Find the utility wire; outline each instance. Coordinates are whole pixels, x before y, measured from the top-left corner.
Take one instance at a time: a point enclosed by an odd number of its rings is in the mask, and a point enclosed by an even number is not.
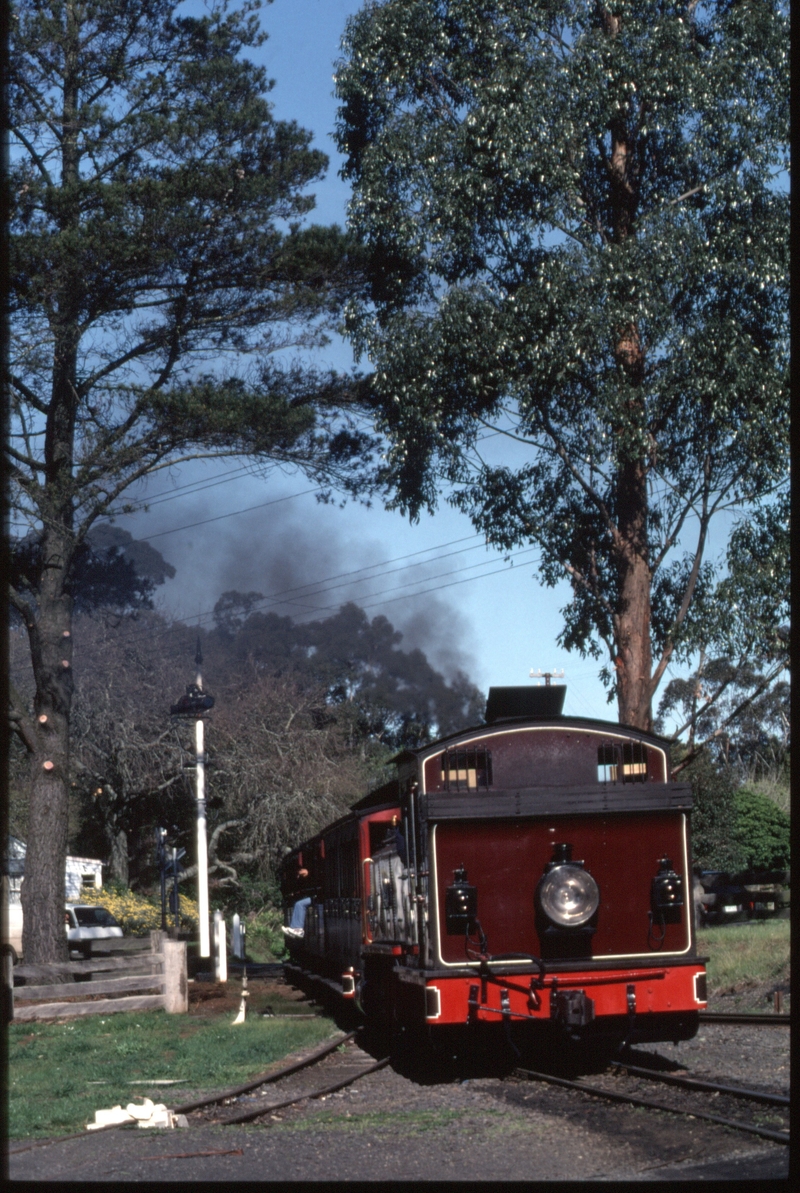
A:
[[[359,603],[359,607],[365,610],[393,603],[399,600],[410,600],[458,585],[469,582],[510,569],[513,565],[511,561],[537,549],[532,547],[523,549],[510,557],[510,561],[501,566],[481,575],[464,577],[445,584],[436,584],[414,593],[407,593],[387,599],[372,599],[383,595],[380,593],[368,594],[367,599],[372,602],[367,605]],[[175,627],[174,623],[154,633],[149,626],[129,635],[130,638],[149,637],[153,639],[163,637],[174,632]],[[195,614],[191,624],[195,626],[204,624],[214,613],[213,609]],[[339,607],[334,604],[326,606],[305,606],[306,611],[313,613],[324,613]],[[268,602],[272,604],[292,604],[296,602],[277,599],[279,593],[265,598],[261,604]],[[426,578],[422,578],[399,587],[409,587],[413,584],[426,584]],[[491,560],[458,570],[465,571],[484,566]],[[397,586],[383,591],[388,593],[397,592]],[[451,571],[439,575],[444,576],[454,575]],[[188,623],[184,621],[184,628],[191,629]],[[324,595],[325,590],[321,590],[317,595]],[[367,579],[375,579],[380,577],[367,577]],[[436,580],[441,577],[431,577]]]
[[[388,588],[377,592],[365,594],[365,599],[370,599],[381,596],[386,593],[390,593],[398,591],[398,589],[412,587],[418,584],[445,577],[454,574],[451,570],[450,572],[439,573],[437,576],[425,577]],[[466,566],[468,567],[457,569],[463,572],[490,565],[494,561],[489,560]],[[539,548],[534,547],[525,548],[518,552],[514,553],[514,558],[518,558],[531,552]],[[307,594],[310,596],[319,595],[323,595],[337,587],[342,587],[346,585],[337,585],[330,589],[325,589],[317,593]],[[314,611],[325,611],[337,607],[334,605],[316,607]],[[269,602],[276,604],[293,603],[293,602],[276,599]],[[421,593],[416,593],[412,594],[405,594],[408,596],[414,596],[421,595]],[[425,592],[430,592],[435,590],[435,588],[422,590]],[[406,599],[402,596],[393,598],[393,600]],[[464,553],[460,551],[450,553],[451,555]],[[377,579],[382,577],[368,577],[365,579]],[[362,605],[361,607],[366,609],[374,606],[368,606]],[[474,550],[475,548],[465,548],[465,550]],[[499,568],[494,571],[504,570],[504,568]],[[480,578],[478,577],[468,577],[467,579]],[[456,583],[462,583],[467,581],[461,580]],[[452,585],[443,585],[440,587],[448,587]],[[376,603],[393,603],[392,602],[378,602]],[[404,569],[393,569],[396,571]],[[495,574],[493,572],[484,574]],[[446,558],[449,556],[443,556],[442,558]]]
[[[253,474],[249,466],[238,466],[225,472],[216,474],[210,478],[200,479],[156,493],[151,497],[143,498],[134,503],[134,508],[123,513],[119,511],[112,511],[111,516],[118,517],[150,508],[150,507],[187,496],[192,496],[207,489],[239,479]],[[501,434],[501,432],[493,432],[479,436],[476,442],[482,442]],[[302,496],[310,492],[322,492],[321,488],[290,495],[294,497]],[[159,534],[173,533],[191,527],[179,527]],[[247,510],[238,510],[231,513],[247,512]],[[194,523],[190,526],[199,525],[203,523]],[[261,508],[257,506],[248,509]]]
[[[409,599],[455,586],[511,569],[513,565],[509,560],[502,567],[496,568],[492,571],[486,572],[479,576],[468,577],[445,584],[437,585],[429,589],[424,589],[418,592],[392,598],[388,600],[378,601],[371,605],[361,605],[360,607],[365,610],[381,605],[391,604],[398,600]],[[538,548],[528,548],[514,554],[513,558],[517,558]],[[335,608],[335,606],[329,606],[325,608]],[[484,565],[471,565],[475,567]],[[469,568],[460,570],[471,570]],[[374,596],[379,594],[369,594]]]
[[[324,491],[324,487],[316,487],[293,494],[233,511],[228,513],[201,520],[193,523],[148,535],[143,541],[150,541],[155,538],[161,537],[219,521],[243,513],[264,508],[310,494]]]
[[[169,490],[163,490],[133,503],[135,509],[126,511],[126,514],[141,510],[145,510],[168,501],[194,495],[207,489],[229,483],[234,480],[253,475],[249,467],[240,466],[225,472],[216,474],[212,477],[189,482],[175,487]],[[125,516],[116,510],[111,516]]]
[[[319,589],[319,591],[305,592],[306,596],[311,597],[325,594],[336,589],[377,579],[399,572],[408,570],[408,568],[400,567],[391,568],[376,575],[363,577],[359,581],[352,578],[364,572],[373,571],[377,568],[384,568],[393,563],[401,563],[416,556],[483,536],[475,534],[446,543],[379,563],[332,576],[319,581],[314,581],[273,592],[253,602],[252,608],[267,604],[294,603],[290,601],[281,601],[276,599],[291,594],[302,595],[306,589]],[[478,549],[484,543],[479,543],[472,546],[449,552],[433,559],[410,565],[412,567],[420,567],[448,558]],[[424,578],[410,583],[424,583]],[[337,585],[331,582],[336,580],[342,580]]]

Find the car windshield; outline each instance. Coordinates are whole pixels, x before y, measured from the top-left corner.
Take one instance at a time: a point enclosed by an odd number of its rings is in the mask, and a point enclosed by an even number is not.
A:
[[[80,927],[115,927],[119,926],[115,918],[107,909],[100,907],[78,907],[73,909],[77,922]]]

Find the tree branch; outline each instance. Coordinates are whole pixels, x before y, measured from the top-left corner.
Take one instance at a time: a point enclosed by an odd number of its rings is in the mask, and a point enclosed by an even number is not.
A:
[[[675,769],[673,773],[677,775],[712,741],[722,735],[726,727],[759,696],[762,692],[766,690],[782,671],[786,669],[786,660],[782,659],[773,669],[756,687],[745,699],[741,701],[717,728],[688,754]],[[720,693],[716,693],[713,699],[715,700]],[[725,687],[732,681],[726,681]],[[714,701],[708,701],[707,707]],[[684,725],[680,732],[687,727]]]
[[[35,754],[38,744],[34,724],[27,712],[24,702],[12,681],[9,679],[9,695],[10,705],[9,714],[10,728],[15,732],[30,754]]]

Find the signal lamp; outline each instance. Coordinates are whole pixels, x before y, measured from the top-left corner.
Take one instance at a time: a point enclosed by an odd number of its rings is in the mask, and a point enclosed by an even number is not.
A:
[[[463,866],[454,870],[453,876],[454,882],[445,890],[445,913],[446,931],[448,935],[464,935],[475,930],[477,911],[477,888],[468,882],[466,870]]]
[[[651,884],[651,902],[654,918],[662,924],[680,923],[682,909],[684,905],[684,889],[683,878],[673,870],[671,858],[663,857],[658,860],[658,871]]]

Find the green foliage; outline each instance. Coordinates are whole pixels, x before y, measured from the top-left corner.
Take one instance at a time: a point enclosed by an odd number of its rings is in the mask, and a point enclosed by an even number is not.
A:
[[[664,731],[664,718],[670,713],[676,718],[679,727],[690,729],[690,741],[707,742],[712,753],[725,755],[739,771],[742,779],[751,773],[754,777],[781,770],[783,760],[788,760],[790,704],[790,685],[788,679],[777,678],[786,666],[782,655],[777,663],[765,660],[767,666],[757,667],[751,659],[726,656],[707,659],[701,654],[700,667],[687,678],[677,677],[666,686],[659,707],[658,730]]]
[[[702,752],[686,769],[681,777],[691,782],[694,801],[692,816],[692,849],[694,863],[704,869],[719,870],[735,874],[746,866],[745,854],[737,835],[737,821],[735,795],[738,782],[734,773],[729,767],[718,766],[706,752]]]
[[[259,961],[269,961],[280,959],[286,955],[285,938],[281,930],[283,915],[279,907],[268,907],[247,920],[246,929],[246,946],[247,956]]]
[[[681,775],[691,782],[694,800],[692,819],[692,842],[694,862],[705,869],[720,870],[735,875],[754,870],[771,870],[788,868],[790,860],[790,816],[765,794],[749,785],[742,785],[735,769],[715,759],[706,751],[702,751]]]
[[[689,655],[718,631],[735,629],[739,646],[762,639],[786,588],[782,549],[771,529],[769,503],[787,476],[788,28],[783,1],[621,0],[608,6],[560,0],[385,0],[368,5],[348,23],[336,82],[341,104],[337,138],[354,191],[350,218],[367,258],[369,290],[350,304],[348,326],[355,348],[371,360],[374,409],[390,444],[383,477],[396,505],[414,516],[444,491],[496,545],[507,549],[529,540],[542,546],[541,575],[548,585],[569,577],[574,593],[564,612],[563,645],[610,661],[604,673],[620,697],[620,713],[647,725],[649,702],[667,663]],[[733,587],[718,589],[717,560],[706,558],[710,522],[722,509],[743,515],[731,553]],[[772,569],[776,580],[755,624],[732,592],[744,586],[754,595]],[[754,534],[768,554],[751,569],[747,552]]]
[[[118,882],[111,882],[104,888],[81,892],[80,902],[103,906],[113,914],[126,934],[144,935],[150,931],[161,928],[161,908],[160,897],[150,897],[130,890]],[[196,901],[179,892],[180,932],[196,932],[199,922],[199,913]],[[174,918],[167,910],[168,922],[172,925]]]
[[[736,817],[735,828],[735,840],[742,854],[744,868],[751,870],[778,870],[788,868],[790,864],[790,816],[765,795],[745,785],[737,791],[734,800]]]
[[[274,120],[267,97],[272,82],[244,54],[264,41],[256,15],[259,5],[248,0],[237,9],[214,3],[200,16],[180,14],[174,0],[59,5],[53,12],[30,0],[20,0],[12,24],[10,99],[12,118],[11,321],[14,442],[28,444],[12,468],[20,484],[39,449],[23,431],[27,405],[52,418],[69,395],[49,386],[54,352],[65,351],[74,408],[73,475],[69,484],[76,521],[89,525],[129,483],[175,452],[274,454],[333,468],[314,409],[348,399],[337,377],[267,363],[273,349],[324,339],[324,325],[354,284],[354,257],[338,228],[301,228],[299,220],[314,207],[306,187],[322,176],[328,161],[297,124]],[[258,351],[262,364],[247,383],[218,364],[231,353]],[[72,135],[62,139],[44,113],[68,104]],[[23,485],[18,497],[24,508],[40,514],[33,488]],[[215,373],[198,376],[203,362],[214,360]]]
[[[781,985],[788,993],[791,974],[791,952],[790,921],[784,919],[718,926],[706,926],[697,932],[698,953],[708,957],[707,968],[710,995],[729,994],[736,995],[727,1010],[770,1011],[772,1006],[762,1000],[753,1006],[752,996],[748,1000],[747,989],[774,983]],[[723,1009],[719,1003],[714,1009]]]

